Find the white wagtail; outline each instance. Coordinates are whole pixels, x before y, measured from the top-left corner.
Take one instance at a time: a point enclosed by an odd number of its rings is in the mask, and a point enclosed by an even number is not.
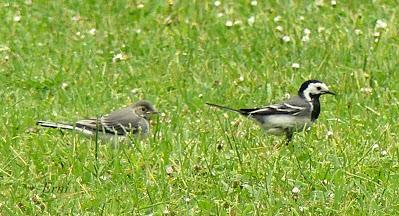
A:
[[[93,136],[97,134],[102,137],[109,138],[124,138],[129,135],[140,136],[146,136],[149,132],[149,121],[152,114],[158,113],[149,101],[141,100],[127,107],[117,110],[98,118],[91,118],[77,121],[76,123],[58,123],[46,121],[37,121],[36,124],[44,127],[55,128],[70,130],[74,130],[86,135]]]
[[[266,133],[276,135],[286,135],[287,139],[287,144],[291,141],[294,132],[309,128],[317,119],[320,113],[320,104],[319,97],[324,94],[330,94],[335,95],[335,93],[329,90],[326,84],[317,80],[308,80],[302,84],[298,91],[298,95],[292,97],[287,100],[280,103],[267,106],[261,108],[239,109],[234,109],[227,107],[209,103],[205,104],[212,106],[240,113],[242,115],[252,119],[259,123]]]

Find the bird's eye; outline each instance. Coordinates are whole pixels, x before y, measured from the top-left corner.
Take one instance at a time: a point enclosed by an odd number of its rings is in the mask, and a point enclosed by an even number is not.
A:
[[[318,91],[322,90],[322,89],[319,85],[317,88]]]
[[[144,112],[147,110],[145,109],[147,108],[143,107],[140,109]]]

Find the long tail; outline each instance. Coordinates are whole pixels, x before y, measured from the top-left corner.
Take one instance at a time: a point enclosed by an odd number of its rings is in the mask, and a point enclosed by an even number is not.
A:
[[[68,124],[62,123],[58,123],[46,121],[42,121],[40,120],[36,122],[36,125],[49,128],[57,128],[61,129],[78,131],[79,132],[90,136],[95,134],[96,133],[95,130],[89,128],[83,127],[79,127],[79,125],[76,126]]]
[[[241,114],[243,114],[240,110],[231,108],[229,107],[219,105],[210,103],[206,103],[207,105],[215,107],[222,109],[228,110],[230,111],[237,112]]]
[[[41,127],[56,128],[71,130],[74,130],[75,128],[74,126],[67,124],[51,122],[47,121],[42,121],[40,120],[36,122],[36,125],[43,126]]]

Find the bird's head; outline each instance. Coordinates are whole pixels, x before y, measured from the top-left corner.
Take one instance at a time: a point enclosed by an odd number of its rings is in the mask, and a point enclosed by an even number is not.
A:
[[[305,81],[301,86],[298,92],[298,95],[304,98],[309,101],[314,100],[312,99],[317,98],[324,94],[330,94],[335,95],[335,93],[329,90],[329,89],[326,84],[320,81],[316,80],[307,80],[309,81]]]
[[[142,100],[133,104],[132,107],[135,113],[139,116],[144,118],[148,120],[151,116],[152,114],[156,114],[158,113],[151,103],[148,101]]]

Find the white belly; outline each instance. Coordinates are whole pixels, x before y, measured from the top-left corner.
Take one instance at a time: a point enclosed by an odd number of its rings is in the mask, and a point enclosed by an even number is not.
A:
[[[270,115],[264,117],[263,120],[264,123],[260,125],[266,132],[267,133],[277,135],[281,135],[286,133],[288,129],[292,131],[300,131],[304,129],[309,128],[312,124],[312,123],[309,117],[302,117],[287,115]]]

